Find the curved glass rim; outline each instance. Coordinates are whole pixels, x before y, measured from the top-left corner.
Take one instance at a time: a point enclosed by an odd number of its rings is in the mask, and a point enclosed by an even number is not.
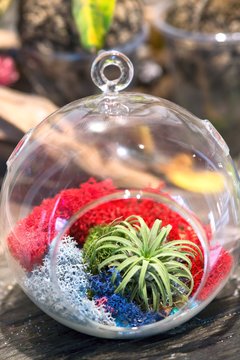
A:
[[[232,43],[236,43],[240,41],[240,32],[230,33],[219,32],[217,33],[211,33],[197,32],[189,31],[179,28],[177,28],[171,25],[163,20],[160,20],[155,24],[159,30],[160,30],[168,37],[170,37],[187,41],[195,41],[201,43],[212,43],[219,44]]]
[[[158,12],[157,16],[154,19],[154,25],[166,36],[170,38],[181,40],[190,41],[205,44],[210,44],[214,43],[215,45],[219,45],[227,43],[235,43],[240,41],[240,32],[220,32],[210,33],[198,31],[191,31],[178,28],[172,25],[167,22],[166,17],[168,10],[174,6],[173,0],[169,0],[169,3],[164,5],[164,7],[160,7],[157,12]]]

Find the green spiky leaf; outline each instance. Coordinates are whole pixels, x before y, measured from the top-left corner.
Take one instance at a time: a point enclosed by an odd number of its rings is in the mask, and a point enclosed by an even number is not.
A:
[[[95,51],[102,48],[104,44],[106,35],[111,25],[113,17],[115,6],[115,0],[72,0],[72,12],[73,16],[80,38],[81,43],[84,48],[91,51]]]

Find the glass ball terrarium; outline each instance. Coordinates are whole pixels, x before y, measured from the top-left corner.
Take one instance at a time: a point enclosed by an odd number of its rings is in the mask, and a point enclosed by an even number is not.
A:
[[[133,73],[131,62],[122,54],[112,51],[101,53],[92,65],[92,78],[96,85],[103,91],[102,95],[85,98],[63,107],[26,134],[8,161],[8,170],[2,189],[1,215],[5,247],[9,262],[18,282],[27,295],[45,312],[60,322],[78,331],[101,337],[125,339],[152,335],[166,331],[188,320],[206,306],[226,284],[237,262],[239,231],[239,181],[226,144],[208,120],[200,120],[182,108],[168,101],[144,94],[119,92],[130,83]],[[115,68],[118,77],[109,78]]]

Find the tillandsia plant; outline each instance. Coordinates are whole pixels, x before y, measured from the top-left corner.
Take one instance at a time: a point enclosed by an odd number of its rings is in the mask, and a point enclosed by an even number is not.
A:
[[[95,51],[103,47],[105,39],[107,33],[110,28],[113,17],[115,6],[115,0],[72,0],[72,11],[75,22],[80,38],[82,46],[86,49],[90,50]]]
[[[130,296],[130,300],[136,302],[145,310],[151,310],[158,311],[160,307],[172,306],[177,302],[186,302],[193,289],[194,281],[191,272],[192,258],[201,253],[199,246],[188,240],[174,240],[168,241],[168,235],[172,228],[171,224],[163,227],[162,226],[162,221],[157,218],[150,229],[141,216],[131,215],[123,221],[113,222],[108,230],[102,236],[96,237],[90,237],[90,243],[86,240],[85,250],[86,248],[85,257],[89,263],[89,267],[95,271],[97,266],[99,272],[105,271],[109,268],[115,267],[112,277],[112,281],[114,284],[118,273],[121,275],[121,282],[116,286],[115,293]],[[99,258],[98,254],[104,252],[110,255],[104,259]]]

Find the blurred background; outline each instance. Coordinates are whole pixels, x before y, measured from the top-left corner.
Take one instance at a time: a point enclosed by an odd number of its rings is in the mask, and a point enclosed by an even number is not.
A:
[[[107,26],[103,26],[94,6],[98,3],[111,3],[107,1],[86,1],[84,7],[81,0],[0,0],[0,172],[2,178],[6,169],[5,162],[24,133],[60,106],[79,98],[95,94],[99,90],[93,85],[90,75],[91,63],[100,49],[117,49],[125,53],[133,62],[135,69],[135,76],[129,91],[137,91],[165,98],[177,103],[201,118],[210,120],[226,141],[237,164],[240,151],[239,131],[240,125],[240,2],[236,0],[223,1],[219,0],[114,0],[106,13]],[[95,21],[88,22],[89,17]]]

